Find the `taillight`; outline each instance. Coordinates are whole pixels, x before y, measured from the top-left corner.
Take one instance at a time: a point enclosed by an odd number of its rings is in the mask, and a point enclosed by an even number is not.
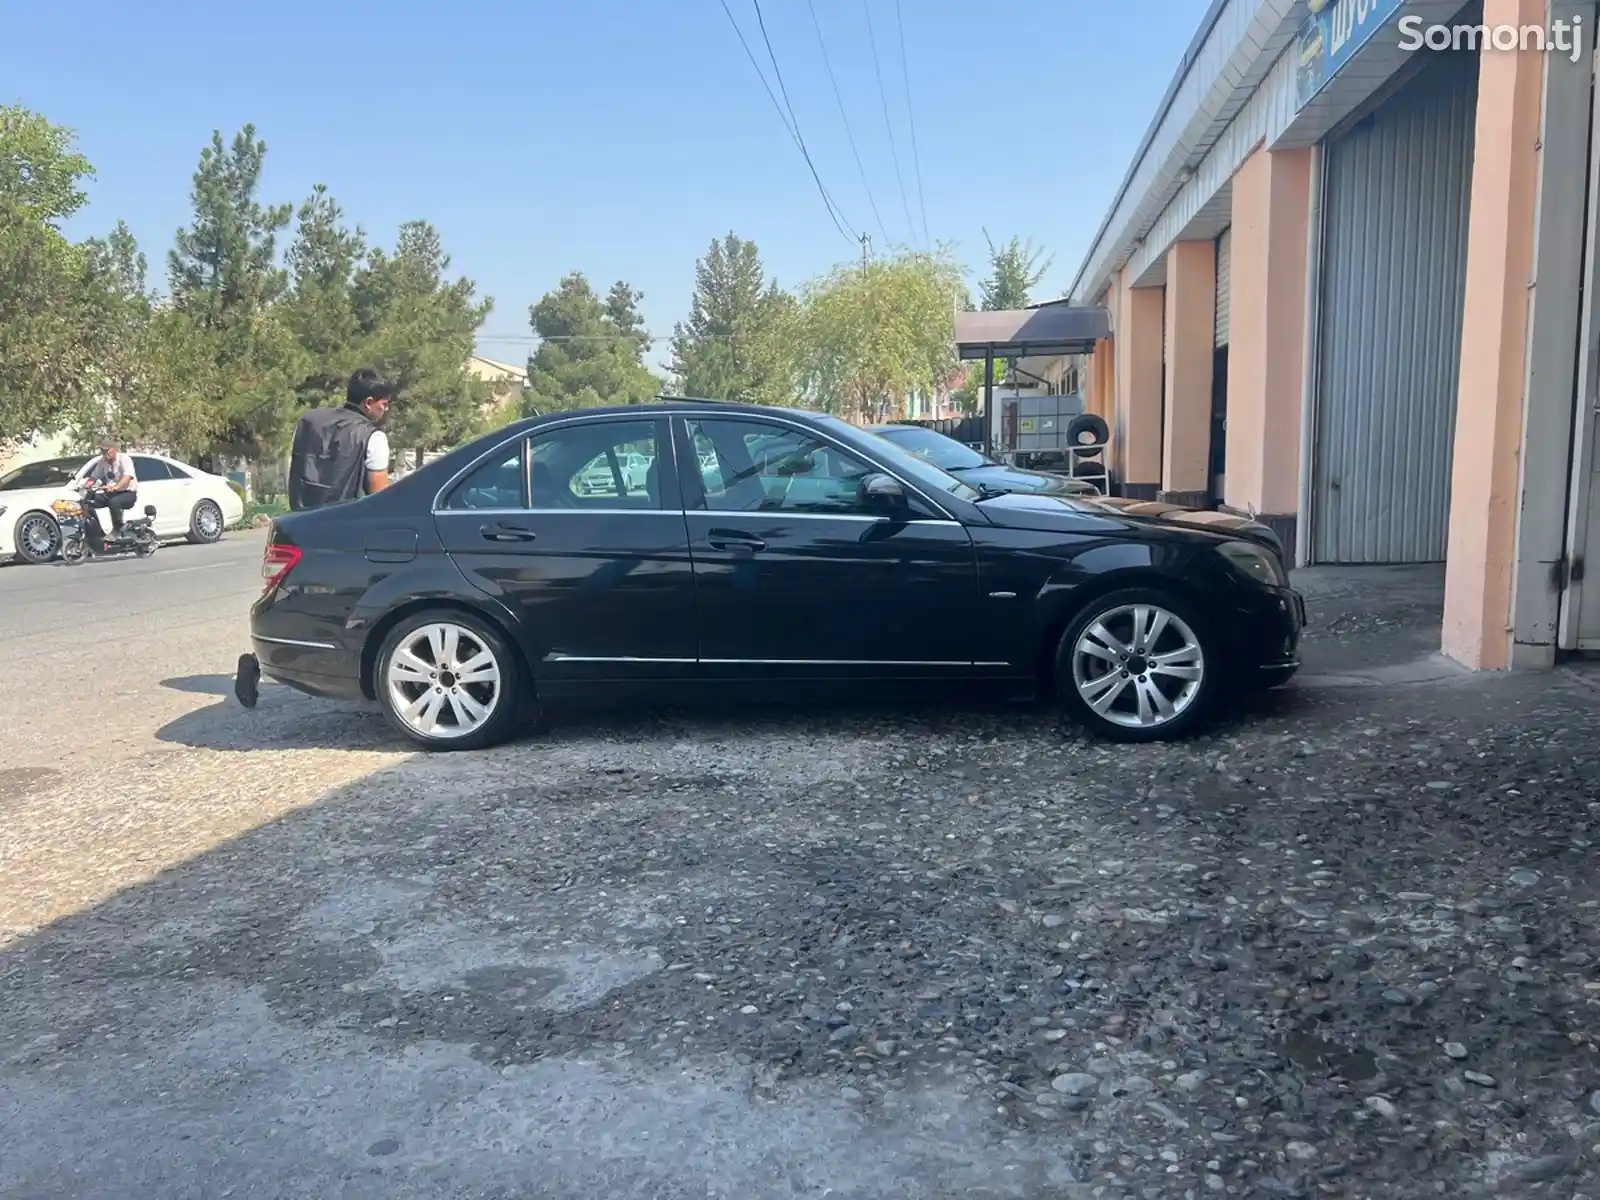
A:
[[[302,552],[298,547],[282,544],[269,544],[265,549],[262,562],[263,592],[269,592],[278,586],[302,558]]]

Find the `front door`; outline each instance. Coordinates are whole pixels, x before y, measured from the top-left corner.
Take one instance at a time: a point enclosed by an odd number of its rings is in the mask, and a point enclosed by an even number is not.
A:
[[[679,505],[667,423],[663,418],[580,418],[508,444],[487,458],[450,492],[435,519],[444,548],[472,582],[520,612],[524,650],[541,686],[554,694],[565,684],[668,678],[693,672],[696,636],[694,581],[683,514]]]
[[[807,430],[768,419],[730,416],[680,419],[681,467],[699,610],[699,656],[707,676],[756,673],[824,678],[937,676],[971,670],[977,583],[974,549],[966,529],[912,494],[908,511],[891,516],[861,503],[858,484],[878,467]]]

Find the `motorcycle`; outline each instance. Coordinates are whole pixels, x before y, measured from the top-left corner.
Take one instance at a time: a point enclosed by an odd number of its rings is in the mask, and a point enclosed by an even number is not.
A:
[[[58,500],[52,503],[52,511],[61,532],[60,556],[65,564],[76,565],[92,555],[86,534],[87,522],[100,520],[97,514],[86,502],[90,496],[105,489],[81,485],[78,490],[79,500]],[[159,541],[153,530],[153,520],[156,514],[156,506],[145,504],[142,517],[125,519],[119,532],[104,532],[102,549],[95,557],[131,552],[138,557],[148,557],[159,548]]]

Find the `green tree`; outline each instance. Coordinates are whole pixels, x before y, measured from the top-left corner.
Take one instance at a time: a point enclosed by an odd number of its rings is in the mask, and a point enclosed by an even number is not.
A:
[[[696,281],[689,318],[674,328],[672,369],[683,392],[689,396],[763,403],[789,404],[795,401],[795,368],[792,333],[798,306],[793,297],[766,278],[756,245],[731,233],[716,241],[696,264]]]
[[[1053,264],[1054,256],[1048,256],[1030,240],[1024,242],[1014,235],[1008,242],[998,245],[984,232],[988,250],[990,275],[979,284],[982,310],[990,311],[1022,309],[1028,306],[1032,292]]]
[[[304,356],[286,319],[286,307],[277,304],[287,290],[288,272],[276,264],[277,235],[291,224],[293,205],[265,205],[257,198],[266,147],[248,124],[226,145],[219,130],[200,156],[191,191],[193,218],[190,227],[179,231],[168,261],[173,306],[188,317],[199,335],[210,342],[218,386],[218,449],[258,460],[282,450],[297,411],[296,385],[305,379]]]
[[[76,151],[73,133],[21,107],[0,106],[0,440],[15,440],[60,428],[75,406],[96,393],[99,334],[93,323],[103,311],[100,293],[102,277],[96,257],[86,247],[72,244],[61,232],[61,224],[82,209],[86,198],[81,184],[94,173],[88,160]]]
[[[215,401],[217,379],[211,343],[189,315],[159,301],[147,290],[147,262],[125,224],[120,222],[106,240],[87,243],[95,282],[93,327],[99,331],[97,374],[99,389],[75,403],[71,421],[87,440],[108,433],[126,444],[163,447],[182,455],[197,455],[208,448],[220,417]]]
[[[410,221],[401,226],[393,254],[373,251],[355,277],[351,297],[359,332],[359,361],[376,366],[399,384],[389,437],[393,445],[429,451],[450,446],[481,430],[493,386],[471,376],[467,369],[477,334],[493,307],[490,298],[478,299],[472,279],[448,279],[450,260],[435,229],[425,221]]]
[[[362,330],[356,309],[354,275],[368,253],[363,231],[347,227],[341,207],[319,183],[299,209],[294,237],[285,256],[289,288],[284,311],[286,324],[305,357],[304,376],[296,388],[300,408],[320,404],[339,392],[351,372],[356,369]]]
[[[617,282],[602,302],[582,272],[573,271],[530,308],[530,324],[540,343],[529,361],[526,404],[537,411],[546,412],[648,401],[660,392],[660,380],[643,364],[642,355],[649,341],[638,305],[641,295],[625,283]]]
[[[873,421],[890,419],[912,394],[936,395],[948,387],[957,370],[953,337],[953,316],[961,295],[963,271],[943,247],[933,253],[907,252],[861,264],[841,264],[828,275],[804,288],[800,327],[801,365],[810,401],[838,415]]]

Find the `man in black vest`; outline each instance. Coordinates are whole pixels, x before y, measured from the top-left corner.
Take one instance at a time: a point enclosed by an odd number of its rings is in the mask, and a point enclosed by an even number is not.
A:
[[[301,510],[358,498],[384,488],[388,483],[390,451],[388,439],[381,427],[388,414],[393,385],[373,368],[362,368],[349,377],[346,402],[342,407],[313,409],[302,416],[295,429],[289,474],[289,503],[292,510]]]

